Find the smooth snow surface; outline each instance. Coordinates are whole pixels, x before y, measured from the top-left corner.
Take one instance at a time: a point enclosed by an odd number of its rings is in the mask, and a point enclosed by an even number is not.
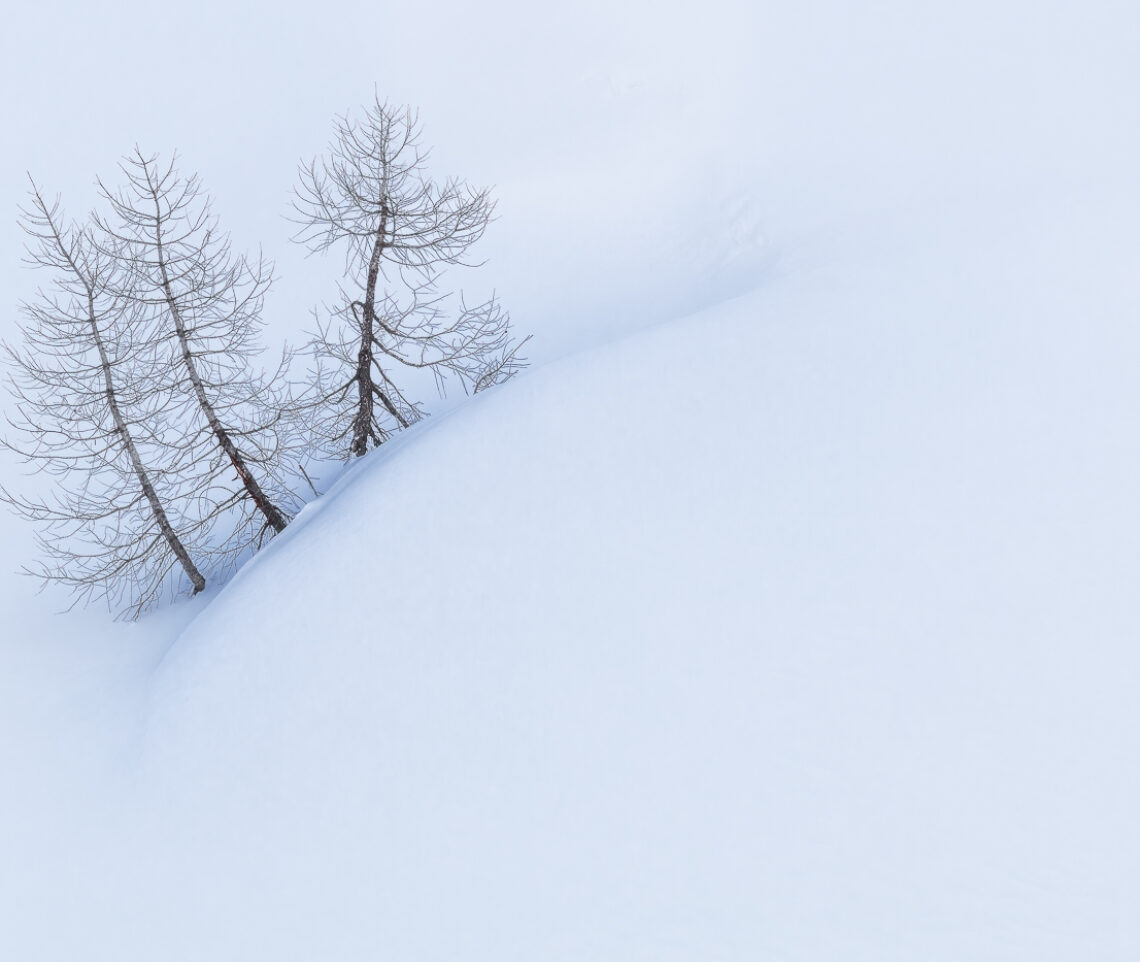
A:
[[[94,611],[49,621],[14,579],[0,587],[18,630],[0,646],[0,957],[24,960],[685,960],[1127,962],[1140,958],[1140,602],[1140,324],[1140,147],[1133,122],[1140,13],[1127,4],[848,5],[821,1],[790,10],[712,9],[698,22],[640,7],[631,26],[591,9],[563,40],[587,52],[581,65],[549,35],[545,64],[520,8],[491,11],[534,74],[517,90],[500,63],[474,86],[501,93],[520,150],[491,146],[459,108],[441,126],[472,131],[471,164],[508,170],[492,264],[503,266],[519,324],[546,339],[527,375],[425,422],[354,466],[224,590],[131,626],[105,626]],[[15,565],[27,533],[6,519]],[[544,94],[567,130],[541,110]],[[445,158],[463,169],[462,143]]]

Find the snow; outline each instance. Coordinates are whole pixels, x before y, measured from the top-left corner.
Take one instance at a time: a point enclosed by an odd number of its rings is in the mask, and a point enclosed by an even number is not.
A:
[[[443,168],[504,180],[486,276],[535,339],[535,368],[503,388],[447,408],[350,469],[224,589],[126,627],[91,611],[50,618],[58,597],[29,598],[26,581],[0,579],[10,630],[0,649],[0,957],[26,959],[444,959],[1133,960],[1140,953],[1137,719],[1140,444],[1137,440],[1139,141],[1126,118],[1137,88],[1136,11],[1126,4],[850,5],[822,1],[760,10],[715,3],[701,18],[630,3],[627,20],[599,4],[574,17],[499,4],[480,14],[437,4],[450,50],[485,41],[487,70],[457,89],[449,72],[395,74],[398,97],[421,104]],[[341,78],[322,71],[294,108],[248,65],[241,69],[269,101],[261,132],[287,186],[294,154],[320,149],[328,113],[366,98],[375,76],[353,63]],[[217,134],[182,106],[244,234],[284,238],[265,166],[229,156],[239,114],[222,113]],[[283,335],[304,324],[284,308],[323,297],[314,281],[285,279],[274,296]],[[3,519],[5,555],[16,568],[31,540],[15,520]],[[316,276],[336,265],[268,250],[291,275]],[[288,57],[261,38],[269,76],[287,77]],[[130,146],[115,114],[104,120],[111,156]],[[220,52],[263,26],[236,21]],[[403,9],[386,26],[403,30],[429,14]],[[290,50],[286,17],[269,32]]]

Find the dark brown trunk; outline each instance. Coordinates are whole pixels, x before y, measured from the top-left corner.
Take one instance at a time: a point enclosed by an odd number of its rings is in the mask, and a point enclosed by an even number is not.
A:
[[[358,392],[358,404],[352,427],[351,455],[359,457],[366,453],[373,424],[373,394],[378,390],[372,378],[373,344],[375,325],[375,297],[381,259],[385,248],[387,217],[384,213],[375,237],[369,262],[362,316],[360,320],[360,345],[355,376]]]
[[[156,222],[157,253],[164,296],[171,313],[179,343],[183,362],[195,393],[197,400],[218,443],[232,464],[248,495],[269,524],[278,533],[285,529],[288,522],[284,515],[270,500],[246,466],[244,459],[232,441],[227,430],[221,423],[207,395],[197,370],[184,322],[170,283],[163,252],[160,228]]]
[[[105,396],[115,427],[131,462],[132,469],[140,485],[164,538],[190,580],[195,594],[203,590],[206,583],[204,577],[194,564],[187,551],[171,525],[142,461],[122,414],[114,388],[110,364],[95,315],[93,294],[88,290],[89,321],[98,352],[104,378]]]

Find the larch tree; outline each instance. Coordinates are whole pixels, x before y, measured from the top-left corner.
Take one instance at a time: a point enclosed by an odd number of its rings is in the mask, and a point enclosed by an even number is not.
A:
[[[33,181],[30,206],[20,214],[27,241],[27,263],[51,274],[52,284],[23,306],[23,347],[4,345],[9,363],[9,388],[16,402],[16,414],[7,418],[16,435],[3,443],[35,469],[55,479],[50,498],[30,498],[2,490],[0,496],[38,526],[37,537],[47,559],[31,571],[45,581],[62,583],[74,592],[77,601],[99,598],[133,618],[167,592],[176,593],[180,576],[195,595],[205,587],[206,579],[193,554],[204,523],[193,513],[193,468],[179,450],[168,447],[163,439],[178,400],[166,387],[153,351],[154,335],[138,305],[121,295],[121,251],[96,243],[90,229],[67,223],[57,199],[49,205]]]
[[[315,253],[341,247],[346,260],[340,302],[327,321],[318,323],[312,346],[318,360],[317,402],[326,413],[320,430],[328,446],[359,457],[423,415],[423,408],[398,381],[398,371],[429,371],[441,393],[452,378],[471,393],[507,380],[525,365],[507,315],[495,296],[470,308],[460,296],[457,309],[449,311],[451,295],[438,289],[445,270],[455,266],[471,266],[465,257],[483,235],[495,209],[488,192],[455,179],[437,182],[427,174],[428,151],[422,147],[418,116],[409,108],[395,108],[377,99],[358,121],[347,115],[338,121],[327,154],[301,166],[294,204],[295,218],[300,228],[295,238]]]
[[[97,218],[100,242],[122,261],[120,297],[138,307],[162,333],[161,341],[167,357],[170,383],[181,399],[177,426],[182,444],[193,451],[202,476],[201,488],[214,516],[234,507],[232,531],[217,549],[236,554],[287,526],[296,499],[290,485],[292,462],[302,444],[297,432],[296,410],[282,376],[287,364],[286,355],[271,376],[256,372],[264,297],[271,283],[271,267],[262,259],[233,254],[228,237],[220,231],[196,175],[183,177],[173,165],[137,150],[120,165],[126,184],[116,191],[99,182],[110,213]]]

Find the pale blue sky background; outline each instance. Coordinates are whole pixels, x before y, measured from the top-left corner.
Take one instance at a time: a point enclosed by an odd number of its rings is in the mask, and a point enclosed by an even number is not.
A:
[[[6,23],[1,49],[8,147],[3,151],[0,266],[5,317],[31,280],[12,268],[23,243],[12,214],[23,195],[27,169],[50,191],[63,191],[68,209],[78,214],[93,200],[93,177],[112,173],[118,158],[137,143],[149,151],[179,150],[186,168],[199,171],[238,247],[261,244],[280,267],[268,314],[276,328],[289,333],[306,324],[310,304],[330,295],[336,263],[302,263],[284,217],[298,159],[324,148],[333,115],[369,100],[374,86],[384,98],[419,106],[436,171],[499,186],[501,221],[488,238],[484,255],[494,258],[489,276],[522,322],[545,326],[535,315],[548,307],[535,274],[561,282],[556,311],[597,307],[581,271],[616,273],[591,258],[614,237],[613,196],[661,191],[675,170],[678,151],[698,156],[712,139],[733,140],[725,106],[745,100],[755,19],[748,4],[721,4],[695,12],[670,4],[573,4],[573,10],[519,3],[393,5],[335,2],[321,4],[280,3],[165,5],[134,3],[28,5]],[[583,166],[594,165],[603,181],[631,183],[599,197],[597,184],[570,185],[553,198],[533,183]],[[651,148],[670,151],[669,174],[652,171]],[[547,268],[539,254],[545,246],[561,259]]]

